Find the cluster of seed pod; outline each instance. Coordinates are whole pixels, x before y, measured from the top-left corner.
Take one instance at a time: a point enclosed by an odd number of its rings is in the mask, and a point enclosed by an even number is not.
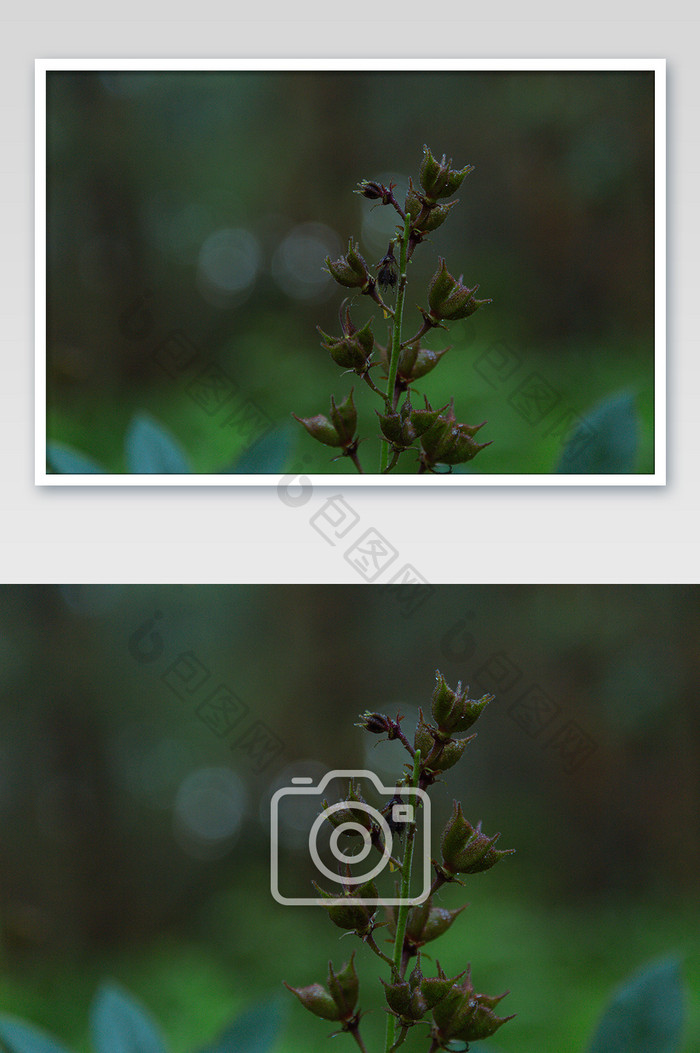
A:
[[[417,472],[436,472],[471,460],[490,443],[476,443],[473,436],[483,425],[472,426],[456,422],[453,399],[439,410],[433,410],[426,401],[426,409],[414,410],[410,398],[417,382],[435,369],[449,349],[433,350],[422,346],[422,340],[433,328],[447,329],[446,323],[468,318],[491,299],[477,299],[478,284],[470,287],[450,273],[442,257],[427,289],[427,307],[420,307],[422,325],[409,339],[401,339],[403,299],[407,282],[406,266],[418,244],[445,222],[457,201],[447,203],[443,200],[453,195],[474,166],[454,169],[451,160],[435,158],[426,145],[419,173],[419,187],[410,182],[403,206],[394,195],[395,185],[363,180],[356,192],[380,205],[393,207],[402,221],[383,258],[377,263],[375,276],[352,237],[345,254],[334,260],[325,258],[326,270],[341,287],[373,299],[388,321],[389,333],[385,346],[376,341],[371,320],[359,328],[351,321],[349,301],[344,300],[340,310],[340,336],[331,336],[319,328],[323,347],[337,365],[361,379],[384,403],[382,412],[378,412],[382,442],[386,447],[384,471],[391,471],[409,449],[417,452]],[[358,456],[357,412],[352,420],[348,415],[345,429],[338,429],[332,416],[295,417],[315,440],[339,450],[339,457],[349,457],[361,473],[363,469]],[[377,365],[386,371],[378,386],[370,373]],[[394,308],[383,298],[388,289],[397,289]]]
[[[491,1037],[511,1016],[499,1017],[494,1010],[505,994],[490,996],[476,992],[471,981],[471,966],[449,978],[438,963],[434,976],[423,975],[422,948],[443,936],[466,907],[449,910],[435,900],[445,884],[464,884],[459,878],[488,871],[512,851],[495,848],[500,833],[489,837],[465,817],[461,804],[456,801],[440,837],[440,856],[432,861],[435,878],[426,899],[404,911],[391,905],[382,906],[374,880],[361,885],[342,879],[340,896],[314,885],[332,923],[346,932],[354,934],[390,967],[390,979],[383,981],[386,1008],[398,1032],[390,1047],[396,1051],[414,1026],[428,1025],[429,1053],[456,1048],[455,1041],[467,1043]],[[369,733],[399,741],[409,754],[418,786],[425,791],[460,760],[475,734],[467,734],[493,699],[492,694],[470,700],[468,688],[451,688],[438,671],[428,716],[421,711],[412,743],[403,731],[400,714],[394,719],[381,712],[364,711],[357,725]],[[290,989],[310,1012],[323,1019],[338,1022],[341,1031],[349,1032],[362,1050],[367,1051],[360,1033],[359,985],[353,958],[336,974],[329,962],[327,988],[318,983]],[[351,781],[344,799],[331,807],[324,799],[322,806],[333,826],[349,823],[361,824],[380,853],[384,849],[379,825],[375,825],[359,787]],[[383,926],[394,941],[394,958],[387,956],[376,943],[375,931]],[[394,869],[401,870],[407,854],[402,859],[392,859]],[[409,974],[409,963],[415,958],[415,966]]]

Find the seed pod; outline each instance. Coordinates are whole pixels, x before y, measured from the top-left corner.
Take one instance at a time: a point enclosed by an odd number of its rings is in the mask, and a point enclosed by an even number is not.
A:
[[[363,936],[370,934],[374,927],[374,918],[378,908],[355,902],[360,898],[375,899],[379,896],[374,882],[369,882],[359,888],[353,886],[350,890],[345,889],[342,896],[334,895],[324,890],[314,882],[314,886],[321,897],[325,899],[342,899],[342,903],[334,904],[323,904],[330,918],[338,927],[351,931],[356,931],[358,935]]]
[[[346,447],[351,445],[354,441],[357,424],[357,412],[353,400],[353,388],[345,399],[337,405],[331,396],[331,421],[340,439],[342,445]]]
[[[368,270],[366,262],[359,251],[359,247],[350,238],[347,253],[332,262],[329,255],[325,260],[326,268],[333,278],[341,285],[348,288],[367,289],[372,279]]]
[[[438,416],[434,424],[421,440],[425,463],[432,468],[436,464],[454,465],[470,461],[491,442],[480,444],[473,441],[473,436],[486,422],[474,427],[456,422],[452,403],[447,413]]]
[[[452,158],[448,161],[443,153],[441,161],[436,160],[428,147],[424,145],[424,156],[419,169],[419,179],[427,197],[432,200],[451,196],[459,187],[467,174],[474,170],[474,166],[468,165],[460,170],[452,169]]]
[[[437,683],[432,695],[431,704],[432,714],[439,730],[448,734],[463,732],[467,730],[475,723],[488,703],[493,700],[494,695],[485,695],[477,701],[468,698],[468,687],[463,692],[460,681],[455,689],[450,688],[441,673],[437,670],[436,675]]]
[[[285,983],[286,987],[291,991],[310,1012],[323,1019],[333,1021],[341,1020],[340,1012],[334,1000],[321,984],[316,983],[302,988],[295,988]]]
[[[321,414],[315,416],[311,418],[300,418],[294,414],[291,415],[304,426],[308,433],[314,438],[325,445],[333,447],[341,447],[343,444],[336,429],[328,418]]]
[[[453,807],[453,812],[444,829],[441,841],[441,846],[443,861],[440,870],[449,879],[458,874],[473,874],[482,872],[491,868],[505,855],[512,854],[514,850],[498,850],[493,847],[500,836],[498,832],[492,839],[483,834],[479,823],[475,829],[463,815],[461,804],[455,801]]]
[[[444,257],[439,257],[438,267],[429,285],[428,292],[429,316],[435,323],[442,320],[455,321],[468,317],[485,304],[492,303],[492,299],[477,300],[474,296],[480,285],[469,288],[462,283],[462,276],[458,279],[454,278],[447,269]]]
[[[359,330],[353,326],[339,338],[331,336],[318,327],[318,331],[323,338],[321,346],[328,351],[335,362],[343,368],[351,369],[361,375],[367,371],[368,364],[374,347],[374,338],[371,328],[371,319]]]
[[[359,982],[354,965],[354,951],[349,962],[343,966],[338,973],[334,973],[331,962],[328,963],[328,987],[332,998],[337,1006],[341,1019],[348,1020],[354,1015],[359,992]]]

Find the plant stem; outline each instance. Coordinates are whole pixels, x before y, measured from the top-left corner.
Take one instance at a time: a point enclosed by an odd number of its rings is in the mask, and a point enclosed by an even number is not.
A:
[[[374,383],[370,377],[368,372],[363,373],[363,377],[368,386],[386,402],[387,401],[387,397],[386,393],[380,390]]]
[[[398,462],[400,454],[398,451],[395,451],[393,455],[392,459],[388,466],[385,470],[384,474],[387,474],[392,471],[395,466]]]
[[[405,217],[403,236],[400,245],[400,273],[396,304],[393,316],[392,348],[387,389],[387,405],[390,410],[395,408],[396,396],[396,382],[401,344],[402,319],[407,281],[407,250],[410,233],[411,223],[410,212]],[[388,446],[382,442],[380,454],[380,473],[384,473],[388,463]]]
[[[349,1026],[347,1030],[351,1033],[362,1053],[367,1053],[367,1050],[359,1032],[359,1026],[356,1022],[353,1026]]]
[[[364,942],[386,963],[393,967],[393,959],[384,953],[378,946],[372,935],[370,934],[364,938]]]
[[[348,451],[348,455],[353,462],[359,474],[363,474],[363,470],[356,450],[352,451]]]
[[[395,733],[397,739],[399,740],[409,753],[412,758],[416,757],[415,756],[415,750],[408,740],[404,733],[397,726]]]
[[[416,828],[415,820],[409,826],[406,835],[406,846],[404,855],[400,896],[401,902],[398,908],[396,920],[396,928],[394,944],[393,965],[396,972],[402,977],[402,964],[405,935],[408,918],[412,862]],[[392,1015],[388,1015],[387,1026],[385,1053],[389,1053],[396,1041],[396,1033],[397,1019]],[[414,763],[410,786],[415,789],[419,782],[421,767],[421,750],[416,750],[414,757]]]

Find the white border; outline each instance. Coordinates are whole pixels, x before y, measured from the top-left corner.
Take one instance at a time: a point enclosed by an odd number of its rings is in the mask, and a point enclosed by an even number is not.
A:
[[[320,474],[299,477],[314,486],[573,486],[664,486],[666,482],[666,59],[396,59],[321,59],[317,58],[229,59],[114,59],[35,59],[35,484],[53,486],[277,486],[279,481],[275,475],[232,475],[210,474],[176,475],[52,475],[46,471],[46,72],[54,70],[212,70],[235,71],[274,70],[450,70],[479,71],[576,70],[581,71],[650,70],[655,72],[655,328],[654,473],[645,475],[575,475],[539,474],[382,476],[378,475]]]
[[[285,897],[279,890],[279,858],[278,854],[279,840],[278,834],[279,802],[286,795],[320,795],[331,780],[339,778],[353,780],[365,779],[371,781],[381,795],[392,797],[398,794],[412,794],[423,802],[426,835],[423,840],[422,885],[420,893],[405,900],[400,897],[353,897],[352,902],[359,905],[378,906],[398,906],[404,904],[419,905],[427,899],[431,886],[432,871],[430,850],[431,806],[429,795],[421,787],[399,786],[385,786],[374,772],[363,769],[338,769],[325,773],[318,786],[294,785],[278,789],[272,796],[270,806],[270,870],[271,894],[278,903],[289,906],[325,906],[346,905],[348,901],[345,897],[332,898],[320,897]]]

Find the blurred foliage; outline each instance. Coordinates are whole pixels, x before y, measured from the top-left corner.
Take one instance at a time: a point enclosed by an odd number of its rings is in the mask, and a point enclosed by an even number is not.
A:
[[[337,942],[321,910],[278,906],[269,893],[268,821],[270,793],[301,771],[315,778],[333,767],[371,767],[379,776],[396,771],[398,744],[382,743],[365,753],[366,737],[353,723],[366,707],[402,713],[409,728],[431,695],[434,668],[496,695],[479,728],[478,747],[434,791],[434,823],[442,825],[456,796],[472,819],[499,831],[518,855],[466,889],[445,889],[444,906],[471,905],[444,938],[439,960],[455,972],[473,960],[480,990],[511,988],[512,1034],[498,1033],[499,1050],[585,1049],[612,987],[646,960],[676,952],[690,993],[684,1053],[700,1046],[699,753],[700,591],[694,586],[425,586],[415,610],[395,587],[335,586],[38,586],[4,588],[0,608],[0,999],[3,1011],[31,1020],[81,1052],[90,1049],[85,1023],[96,984],[111,975],[153,1010],[174,1053],[186,1053],[253,1002],[279,990],[282,980],[302,985],[319,979],[319,960],[347,961],[350,941]],[[359,947],[369,1039],[384,1027],[372,956]],[[319,1042],[318,1022],[299,1010],[281,1040],[279,1053],[302,1053]],[[228,699],[235,721],[228,732],[206,700]],[[285,858],[311,878],[307,852],[290,844]]]
[[[166,1053],[167,1048],[158,1026],[148,1011],[120,986],[113,983],[103,983],[90,1006],[90,1026],[93,1049],[98,1053]],[[278,998],[260,1004],[244,1012],[211,1043],[201,1049],[201,1053],[267,1053],[275,1045],[285,1013]],[[0,1045],[10,1053],[66,1053],[66,1049],[53,1038],[41,1030],[16,1018],[0,1015]]]
[[[124,440],[123,466],[127,474],[188,474],[193,472],[188,456],[169,430],[147,414],[137,413],[130,422]],[[286,424],[262,435],[240,453],[232,465],[223,470],[231,474],[259,474],[283,472],[292,445],[291,428]],[[106,474],[105,467],[71,447],[61,443],[49,442],[47,446],[47,469],[54,474]]]
[[[330,333],[337,327],[337,287],[321,270],[323,257],[337,252],[357,232],[369,262],[381,259],[394,224],[390,215],[351,193],[360,178],[393,180],[402,194],[425,144],[477,169],[461,187],[457,218],[436,233],[412,266],[412,289],[425,288],[438,254],[495,302],[450,332],[451,352],[418,389],[430,398],[454,390],[458,419],[488,422],[493,445],[472,470],[490,473],[553,472],[566,431],[594,404],[623,389],[635,394],[642,414],[641,452],[633,471],[653,472],[654,167],[653,72],[76,72],[48,73],[47,132],[48,168],[48,437],[75,447],[115,471],[123,471],[120,441],[131,415],[145,410],[166,424],[192,457],[196,472],[219,472],[239,455],[256,434],[228,415],[232,401],[254,406],[266,427],[323,410],[330,389],[342,396],[349,384],[318,344],[317,323]],[[287,468],[320,472],[338,470],[307,436],[300,434]],[[518,367],[508,372],[484,371],[484,355],[504,345]],[[200,375],[216,362],[219,382],[203,389]],[[534,382],[543,391],[538,402],[524,406],[524,394]],[[377,463],[377,449],[367,444],[367,463]],[[368,306],[355,306],[358,323]]]
[[[671,958],[652,963],[628,980],[617,990],[598,1027],[588,1053],[676,1053],[680,1044],[683,1025],[683,995],[679,963],[676,959]]]

